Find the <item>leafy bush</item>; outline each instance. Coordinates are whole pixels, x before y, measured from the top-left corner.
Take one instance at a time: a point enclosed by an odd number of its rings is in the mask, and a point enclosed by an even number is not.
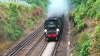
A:
[[[76,5],[76,6],[74,10],[74,13],[73,11],[71,15],[72,21],[73,22],[75,26],[74,25],[75,32],[82,30],[80,31],[84,30],[81,28],[85,28],[83,27],[85,26],[83,21],[82,20],[84,16],[84,15],[88,17],[90,19],[96,19],[98,22],[100,19],[100,0],[72,0]],[[79,56],[88,56],[88,55],[91,56],[91,54],[95,54],[93,55],[98,56],[96,55],[100,56],[100,40],[99,42],[100,38],[100,25],[96,24],[99,25],[94,29],[96,30],[91,32],[93,33],[90,35],[89,35],[85,32],[84,32],[81,34],[77,44],[78,44],[76,48],[76,49],[79,53],[77,54],[81,53],[80,54]],[[87,38],[89,37],[92,36],[92,38],[91,39]],[[90,50],[89,48],[90,46]],[[90,52],[90,55],[89,54]]]
[[[17,5],[17,9],[21,12],[25,11],[25,6],[21,5]]]
[[[78,40],[79,45],[81,45],[87,41],[88,39],[89,41],[88,34],[89,33],[83,32],[82,32]]]
[[[3,27],[6,29],[8,36],[8,37],[12,37],[12,36],[14,32],[13,27],[12,29],[12,25],[8,24]]]
[[[91,9],[87,12],[87,16],[91,19],[95,16],[96,12],[92,9]]]
[[[4,40],[3,36],[4,38],[4,33],[6,36],[4,29],[4,27],[1,27],[3,25],[0,25],[0,40],[1,42],[3,38]]]
[[[85,0],[84,2],[83,0],[79,1],[78,0],[75,0],[75,1],[72,0],[75,4],[78,3],[78,5],[76,6],[75,10],[74,10],[75,12],[74,13],[81,12],[79,14],[84,15],[85,12],[89,18],[92,19],[96,15],[96,19],[98,20],[99,17],[100,7],[99,4],[100,4],[100,0]],[[78,9],[77,8],[78,8]],[[77,10],[76,9],[77,9]],[[74,15],[74,14],[73,14]]]
[[[35,9],[39,7],[35,4],[32,4],[33,9]]]
[[[96,15],[96,20],[99,20],[100,18],[100,13],[99,11]]]
[[[95,26],[95,30],[96,36],[95,37],[99,42],[100,38],[100,26],[99,24],[96,28]]]
[[[10,5],[9,6],[12,12],[9,13],[11,13],[10,16],[11,17],[17,17],[18,16],[18,12],[17,8],[16,3],[10,3]]]
[[[82,32],[78,40],[76,48],[76,51],[81,51],[82,47],[82,46],[85,42],[89,40],[88,35],[86,32]]]
[[[17,39],[18,39],[18,36],[19,38],[22,34],[23,33],[21,29],[19,28],[17,27],[19,26],[8,24],[7,24],[3,27],[6,29],[9,39],[9,40],[13,41]]]
[[[12,45],[10,44],[15,43],[13,42],[23,36],[23,34],[29,33],[27,31],[27,30],[30,31],[32,30],[36,21],[34,21],[38,19],[33,20],[35,19],[33,18],[35,18],[32,14],[33,7],[30,7],[22,5],[17,4],[13,2],[9,3],[1,3],[0,1],[0,42],[4,42],[2,44],[4,45],[0,46],[0,52],[2,48],[2,50],[6,48],[8,47],[6,46]],[[5,44],[6,42],[7,41],[10,43]],[[44,4],[41,5],[44,6]]]
[[[80,52],[80,55],[78,56],[88,56],[89,52],[88,52],[90,44],[90,41],[87,41],[83,43],[82,48]]]
[[[95,32],[98,33],[99,33],[100,29],[100,25],[99,25],[95,27]]]
[[[34,20],[32,19],[25,19],[24,22],[25,26],[28,27],[34,26]]]
[[[80,32],[84,27],[84,22],[83,21],[79,21],[79,22],[76,26]]]
[[[94,2],[96,1],[94,0],[87,0],[86,5],[87,7],[91,8],[92,7]]]
[[[83,18],[83,17],[85,13],[84,13],[86,10],[85,6],[86,5],[82,4],[80,5],[75,8],[73,13],[72,14],[74,25],[76,25],[76,27],[78,30],[79,31],[83,29],[84,27],[84,21],[83,23],[81,19]]]
[[[8,39],[11,41],[13,41],[17,39],[21,36],[23,35],[23,30],[22,30],[23,28],[22,28],[18,25],[17,20],[19,20],[21,22],[24,20],[20,19],[20,17],[23,17],[20,15],[22,12],[30,12],[32,10],[28,9],[28,7],[25,6],[22,6],[22,5],[18,5],[19,4],[13,3],[12,1],[11,3],[2,4],[4,7],[3,6],[1,10],[2,10],[7,13],[7,15],[3,13],[4,17],[6,15],[6,18],[3,20],[7,23],[4,24],[4,28],[1,23],[1,27],[3,27],[3,29],[0,29],[0,30],[2,30],[2,33],[4,32],[4,33],[7,33],[7,37],[9,37]],[[1,36],[2,34],[0,33]],[[4,37],[3,35],[2,37]],[[30,23],[33,24],[33,23]],[[3,9],[4,9],[4,10]],[[21,25],[21,24],[20,24]],[[4,31],[5,30],[5,31]],[[0,31],[1,32],[1,31]]]
[[[72,4],[73,2],[76,6],[80,4],[81,2],[81,0],[72,0]]]
[[[76,56],[88,56],[89,52],[90,51],[88,51],[90,46],[90,42],[88,37],[90,36],[88,35],[85,31],[82,33],[81,34],[76,45],[75,49],[77,53],[75,54],[79,54]]]
[[[95,8],[96,14],[96,20],[99,20],[100,18],[100,7],[99,3],[100,5],[100,0],[98,0],[94,3],[93,8]]]
[[[41,7],[43,10],[44,8],[45,13],[47,11],[46,7],[47,9],[48,0],[39,0],[41,1],[36,0],[32,1],[34,0],[23,0],[29,3],[30,4],[32,4],[32,7],[36,8]]]

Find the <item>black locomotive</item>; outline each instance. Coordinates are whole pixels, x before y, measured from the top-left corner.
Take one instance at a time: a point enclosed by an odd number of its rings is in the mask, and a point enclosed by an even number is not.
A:
[[[44,31],[46,38],[48,41],[51,40],[58,40],[63,28],[64,19],[64,15],[58,17],[57,16],[55,17],[50,17],[45,21],[44,26]]]

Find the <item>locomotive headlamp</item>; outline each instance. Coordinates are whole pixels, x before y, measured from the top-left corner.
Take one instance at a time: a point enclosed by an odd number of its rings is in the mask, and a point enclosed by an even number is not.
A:
[[[57,27],[56,32],[58,35],[59,30]]]
[[[47,29],[45,29],[44,32],[47,32]]]
[[[57,27],[56,31],[59,32],[59,29]]]

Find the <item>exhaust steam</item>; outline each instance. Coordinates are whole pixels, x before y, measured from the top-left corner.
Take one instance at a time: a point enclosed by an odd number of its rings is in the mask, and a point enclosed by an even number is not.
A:
[[[68,2],[65,0],[49,0],[48,10],[47,17],[60,16],[64,14],[64,13],[68,13],[69,10],[67,4],[68,6]]]

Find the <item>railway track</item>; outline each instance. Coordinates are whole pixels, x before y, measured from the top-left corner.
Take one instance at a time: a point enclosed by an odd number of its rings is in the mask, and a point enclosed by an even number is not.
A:
[[[38,56],[41,56],[46,47],[48,43],[49,42],[47,42],[42,49]]]
[[[41,56],[43,52],[47,46],[47,44],[50,42],[47,42],[44,35],[42,30],[43,28],[42,24],[38,29],[35,30],[33,34],[32,34],[27,38],[24,40],[10,51],[10,52],[3,56]],[[57,44],[56,45],[52,55],[55,55],[56,53],[57,46],[59,45],[59,41],[55,43]],[[42,35],[39,36],[40,32],[42,32]],[[37,37],[38,37],[38,38],[37,39]],[[39,48],[41,49],[38,49]],[[38,53],[37,54],[37,52],[38,52]]]
[[[59,46],[60,41],[50,41],[52,42],[47,42],[42,49],[38,56],[56,56],[58,46]],[[49,50],[49,48],[50,48],[50,49]]]
[[[24,56],[38,56],[40,52],[41,52],[43,48],[45,48],[48,42],[47,43],[43,34],[40,39],[35,42],[37,43],[33,44],[33,45],[29,50]]]
[[[58,46],[59,46],[60,41],[58,41],[55,46],[53,51],[52,56],[56,56]]]
[[[56,56],[56,53],[58,52],[56,52],[60,42],[59,41],[57,42],[49,42],[44,45],[44,49],[43,47],[42,49],[38,56]]]
[[[65,29],[64,27],[66,27],[65,23],[64,23],[64,26],[62,32],[61,32],[62,34],[59,37],[58,41],[52,43],[51,45],[49,45],[49,43],[47,44],[50,46],[52,45],[52,46],[54,46],[54,47],[50,47],[52,49],[52,52],[50,50],[48,50],[48,48],[44,48],[43,51],[41,52],[39,56],[57,56],[57,50],[60,44],[60,42]],[[49,54],[47,54],[47,51]],[[66,18],[66,17],[65,17]],[[53,45],[52,44],[53,44]],[[48,46],[47,46],[48,47]],[[46,49],[47,49],[47,50]],[[45,50],[46,50],[46,51]],[[51,53],[50,52],[51,52]]]
[[[57,52],[57,50],[60,44],[61,38],[64,38],[62,36],[64,32],[65,25],[65,21],[66,15],[64,18],[63,28],[61,33],[63,33],[59,36],[59,40],[60,41],[56,42],[56,44],[53,51],[52,56],[56,56]]]
[[[22,50],[23,50],[23,48],[31,42],[34,42],[31,40],[33,40],[37,37],[35,36],[39,36],[37,35],[41,33],[38,32],[44,32],[40,30],[44,29],[43,28],[43,24],[37,28],[33,33],[33,34],[30,35],[20,43],[11,50],[6,54],[3,56],[14,56]],[[43,34],[42,35],[43,37]],[[39,39],[38,38],[38,40],[39,40]]]
[[[33,48],[38,44],[39,44],[41,40],[43,37],[43,35],[32,45],[25,55],[26,56],[27,56],[31,53]]]
[[[39,28],[35,30],[33,34],[32,34],[27,38],[24,40],[17,46],[8,53],[4,56],[42,56],[43,53],[49,43],[50,42],[47,42],[43,33],[44,33],[43,30],[43,25],[39,26],[41,27],[37,27]],[[61,35],[58,42],[57,40],[54,45],[54,48],[51,48],[54,50],[52,51],[50,56],[56,56],[58,47],[60,43],[60,39],[62,35]]]

